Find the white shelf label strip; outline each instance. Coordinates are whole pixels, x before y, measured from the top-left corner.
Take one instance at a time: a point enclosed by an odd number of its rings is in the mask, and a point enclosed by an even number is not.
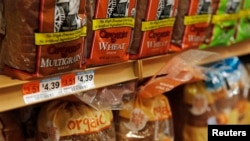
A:
[[[65,95],[73,94],[79,92],[93,88],[95,88],[94,75],[94,70],[79,72],[78,72],[65,77],[64,76],[51,78],[47,79],[43,79],[39,81],[27,83],[23,85],[23,97],[25,104],[35,103],[37,102],[46,100],[58,97]]]

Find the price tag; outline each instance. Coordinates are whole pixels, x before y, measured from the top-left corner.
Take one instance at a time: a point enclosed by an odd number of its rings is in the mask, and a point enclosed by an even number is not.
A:
[[[64,94],[70,94],[76,91],[75,90],[74,88],[76,83],[76,75],[74,74],[65,74],[67,75],[63,75],[61,78],[62,88]]]
[[[40,85],[40,92],[57,91],[56,90],[61,88],[61,81],[59,77],[57,77],[53,78],[45,79],[41,80]]]
[[[26,104],[33,103],[61,96],[68,94],[72,94],[72,93],[81,91],[96,87],[95,86],[94,83],[94,72],[92,69],[91,71],[87,71],[79,72],[75,74],[67,74],[60,76],[62,77],[57,77],[45,79],[43,79],[39,81],[35,81],[24,84],[22,88],[23,96],[24,100]]]
[[[49,98],[57,97],[63,95],[61,85],[61,81],[60,77],[53,77],[55,78],[44,79],[40,81],[40,94],[44,96],[46,99]]]
[[[75,85],[75,74],[65,74],[67,75],[63,75],[61,78],[62,88],[64,87],[68,87],[74,85]]]
[[[23,84],[22,89],[23,94],[25,95],[30,94],[39,93],[39,86],[40,82],[38,81],[33,81],[35,82],[31,82]]]
[[[82,90],[84,90],[88,89],[93,88],[95,87],[94,80],[94,72],[95,71],[92,70],[88,71],[80,72],[76,73],[76,83],[79,88],[80,86]]]

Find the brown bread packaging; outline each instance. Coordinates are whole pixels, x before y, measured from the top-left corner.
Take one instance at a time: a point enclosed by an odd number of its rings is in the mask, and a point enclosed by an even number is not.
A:
[[[78,140],[91,141],[89,140],[108,141],[116,141],[115,135],[115,131],[113,121],[113,115],[111,110],[107,110],[99,111],[95,109],[90,107],[81,101],[74,99],[69,100],[56,100],[49,103],[43,106],[38,116],[38,123],[39,141],[47,140],[56,141],[74,140],[74,141]]]
[[[4,4],[6,21],[6,35],[3,42],[4,59],[5,67],[4,72],[8,75],[23,80],[46,76],[59,73],[66,72],[76,69],[84,69],[83,60],[83,55],[86,30],[85,23],[85,0],[32,0],[34,1],[26,0],[4,0]]]

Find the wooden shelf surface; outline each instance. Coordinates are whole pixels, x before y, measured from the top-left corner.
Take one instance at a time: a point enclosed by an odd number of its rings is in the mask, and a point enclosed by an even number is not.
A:
[[[109,65],[107,65],[100,67],[96,67],[87,69],[82,71],[94,70],[94,79],[95,87],[93,88],[98,88],[103,87],[122,82],[134,80],[138,78],[134,70],[135,66],[135,61],[129,61],[127,62]],[[25,106],[29,105],[24,102],[22,90],[22,85],[29,82],[31,81],[23,81],[15,79],[11,79],[10,77],[4,75],[0,75],[0,112],[6,111]],[[37,103],[43,102],[45,101],[40,101]],[[48,99],[46,100],[50,100],[52,99]],[[58,98],[60,97],[55,97]]]
[[[205,49],[202,50],[215,53],[217,54],[216,58],[215,56],[211,58],[206,58],[206,60],[204,60],[200,63],[203,64],[208,63],[216,61],[230,57],[237,56],[241,56],[245,55],[250,54],[250,41],[244,41],[239,43],[231,45],[232,46],[218,47],[213,47]],[[162,68],[167,61],[171,59],[174,55],[178,55],[178,53],[173,53],[171,54],[162,55],[148,58],[147,58],[140,60],[143,68],[142,69],[142,73],[141,77],[144,78],[149,77],[153,75],[160,69]]]
[[[85,70],[94,70],[94,76],[95,88],[105,87],[110,85],[128,81],[149,77],[153,75],[172,57],[179,53],[173,53],[171,54],[161,55],[127,62],[97,67],[89,68]],[[27,106],[23,100],[22,87],[23,84],[30,81],[23,81],[15,79],[11,79],[10,77],[4,75],[0,75],[0,112],[6,111],[25,106]],[[250,54],[250,41],[243,41],[245,42],[238,43],[230,46],[222,47],[218,47],[208,48],[204,50],[218,53],[220,57],[211,58],[207,59],[202,63],[207,63],[234,56],[240,56]]]

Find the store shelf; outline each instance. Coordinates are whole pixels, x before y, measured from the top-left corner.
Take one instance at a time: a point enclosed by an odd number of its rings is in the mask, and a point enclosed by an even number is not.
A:
[[[129,61],[127,62],[110,65],[106,65],[101,67],[96,67],[87,69],[84,71],[93,70],[94,70],[94,81],[95,87],[93,88],[98,88],[127,81],[134,80],[138,78],[136,73],[135,72],[135,61]],[[4,75],[0,75],[0,112],[6,111],[17,108],[29,105],[31,105],[24,102],[22,90],[22,86],[24,83],[28,83],[30,81],[23,81],[15,79],[11,79],[10,77]],[[53,99],[58,98],[60,97],[54,97],[56,98],[51,98]],[[43,102],[45,102],[44,101],[40,101],[37,103]],[[50,99],[46,99],[45,101],[49,100],[52,100]]]
[[[169,59],[175,55],[178,55],[178,53],[173,53],[171,54],[161,55],[142,59],[134,61],[130,61],[116,64],[90,68],[86,69],[86,71],[90,70],[94,70],[94,79],[95,87],[93,88],[98,88],[103,87],[122,82],[133,80],[146,78],[151,76],[155,74]],[[29,105],[24,102],[23,98],[22,89],[22,85],[30,81],[24,81],[13,79],[7,76],[0,75],[0,112],[1,112]],[[207,59],[201,63],[206,63],[215,61],[233,56],[240,56],[250,54],[250,41],[246,41],[230,46],[209,48],[204,50],[219,53],[218,57],[215,57]],[[43,102],[42,100],[37,103]],[[46,99],[47,101],[52,99]]]
[[[203,50],[213,52],[218,54],[218,56],[211,58],[207,58],[200,63],[203,64],[216,61],[230,57],[235,56],[241,56],[245,55],[250,54],[250,41],[248,40],[229,46],[225,46],[213,47],[205,49]],[[141,73],[143,73],[139,76],[143,78],[149,77],[153,75],[166,63],[167,63],[167,60],[170,60],[174,55],[178,55],[178,53],[171,53],[173,54],[169,54],[158,56],[147,58],[140,60],[141,66],[142,66]]]

